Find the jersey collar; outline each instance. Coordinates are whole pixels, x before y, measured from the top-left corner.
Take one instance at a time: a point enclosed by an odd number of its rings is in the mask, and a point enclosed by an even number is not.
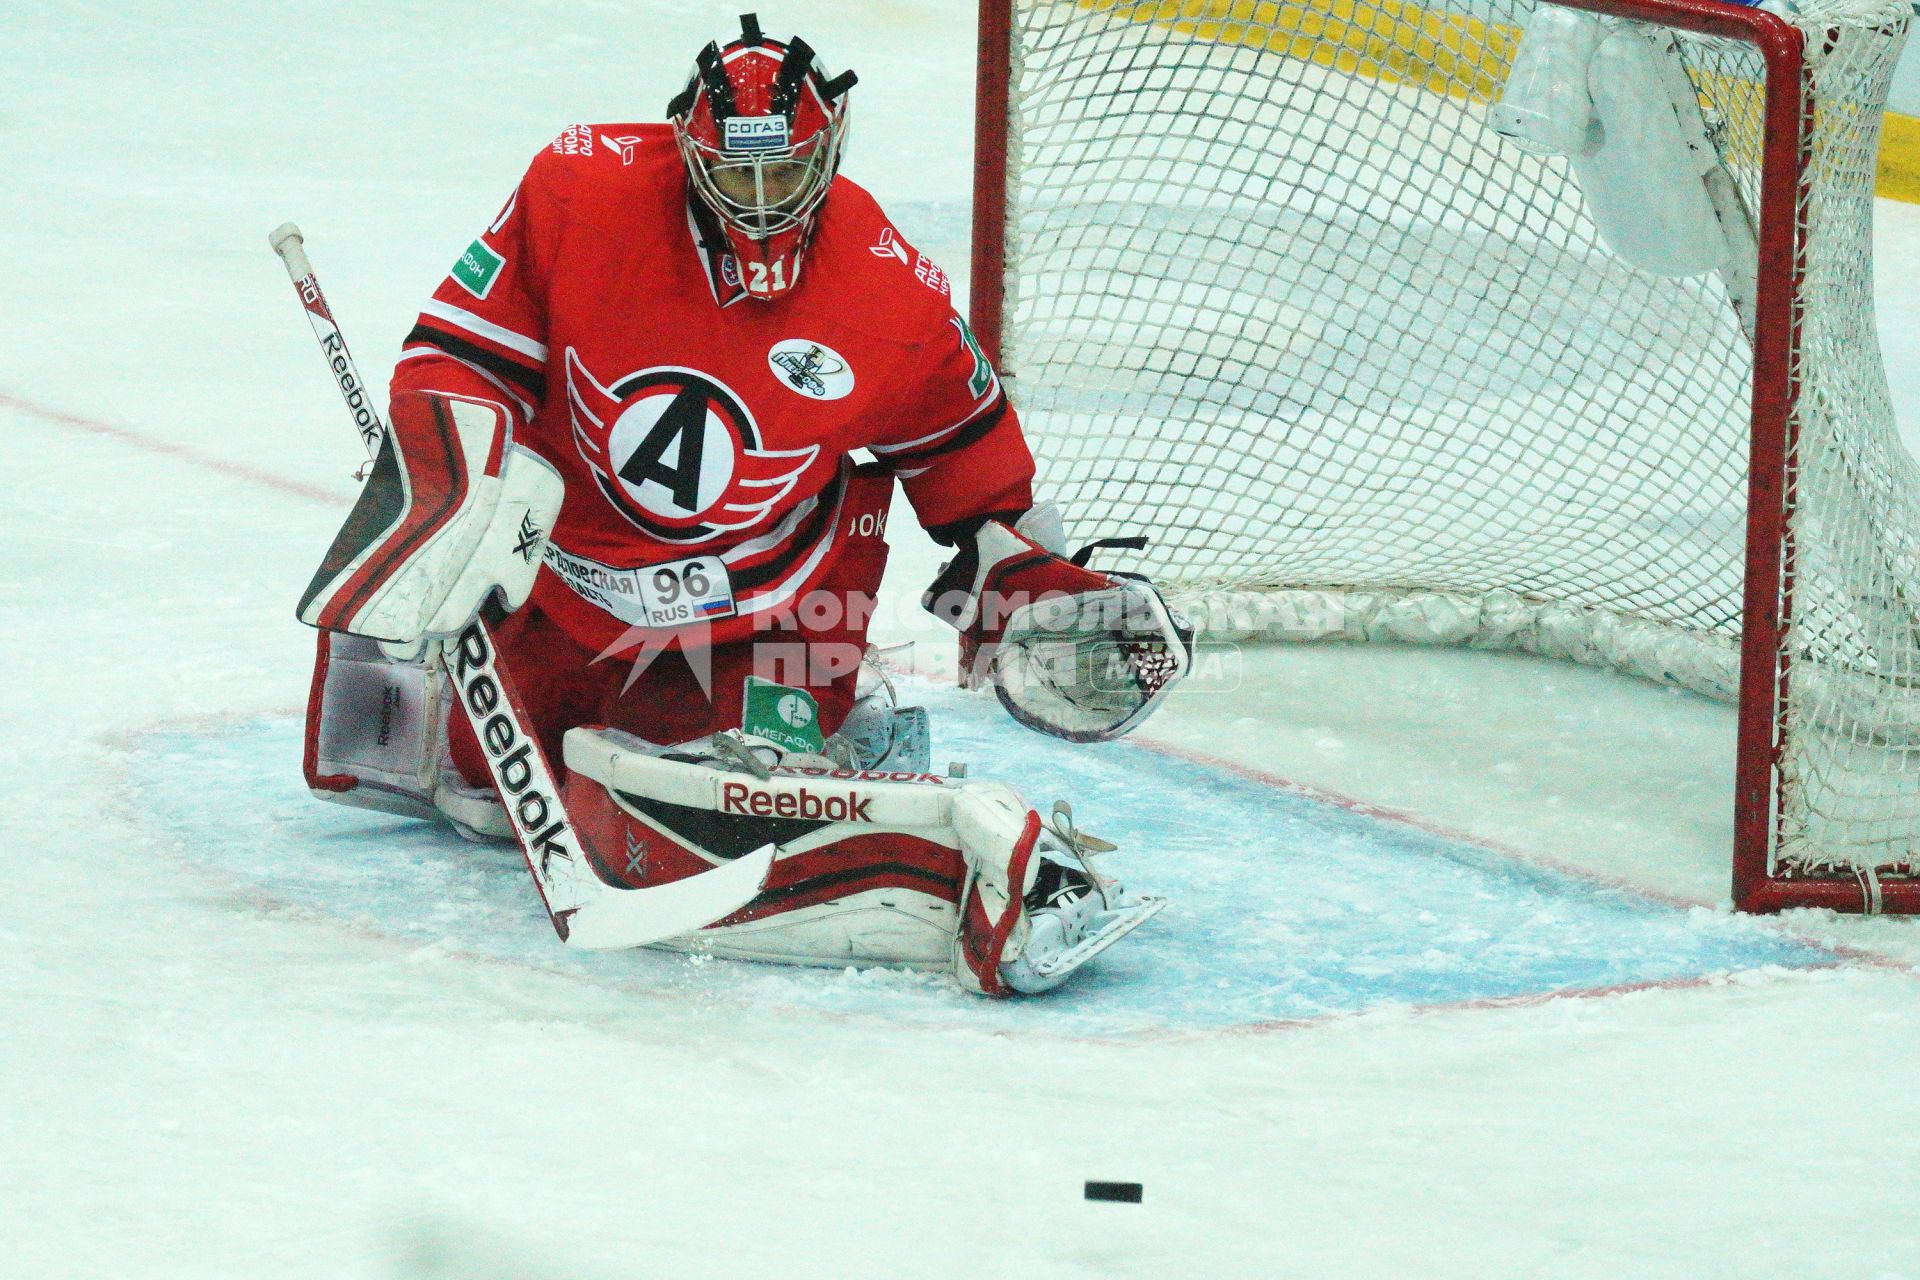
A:
[[[741,282],[738,261],[728,248],[726,238],[713,215],[689,190],[686,200],[688,230],[694,247],[700,258],[714,300],[721,309],[730,306],[749,296]]]

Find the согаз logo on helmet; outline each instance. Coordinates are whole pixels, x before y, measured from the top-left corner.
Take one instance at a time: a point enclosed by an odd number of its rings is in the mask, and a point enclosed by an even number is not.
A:
[[[605,385],[593,376],[572,347],[566,355],[569,406],[575,444],[605,499],[628,520],[661,540],[684,544],[704,542],[759,523],[783,501],[819,453],[817,444],[790,451],[764,450],[758,428],[740,396],[708,374],[675,366],[636,371]]]
[[[834,182],[846,129],[846,92],[858,80],[851,71],[829,78],[806,42],[768,40],[751,14],[742,16],[742,37],[724,49],[712,42],[697,56],[695,72],[668,110],[693,194],[715,220],[748,295],[763,300],[778,298],[798,286],[803,258],[814,232],[816,215]]]
[[[748,152],[781,149],[789,147],[789,123],[784,116],[761,117],[737,116],[722,120],[724,146],[727,151]]]

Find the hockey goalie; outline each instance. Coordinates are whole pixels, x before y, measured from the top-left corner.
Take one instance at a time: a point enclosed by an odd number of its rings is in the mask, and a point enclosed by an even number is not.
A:
[[[506,751],[457,695],[444,642],[484,611],[541,749],[562,769],[559,795],[603,881],[639,889],[679,881],[771,844],[778,852],[762,891],[744,909],[666,945],[795,964],[948,967],[967,988],[996,996],[1048,990],[1158,909],[1096,868],[1102,843],[1078,831],[1065,804],[1042,815],[1005,782],[930,772],[924,712],[892,706],[889,684],[862,658],[886,556],[885,517],[897,482],[930,535],[953,551],[923,602],[959,631],[962,682],[991,689],[1019,724],[1078,742],[1113,738],[1140,724],[1188,669],[1191,635],[1147,581],[1067,555],[1059,517],[1033,494],[1034,464],[996,372],[951,303],[949,282],[839,170],[853,74],[828,75],[804,40],[770,40],[748,14],[738,39],[705,47],[666,124],[576,125],[538,155],[494,222],[464,251],[407,336],[391,386],[390,428],[360,501],[301,601],[300,617],[322,631],[308,714],[306,774],[316,795],[447,822],[476,840],[510,834],[486,753]]]

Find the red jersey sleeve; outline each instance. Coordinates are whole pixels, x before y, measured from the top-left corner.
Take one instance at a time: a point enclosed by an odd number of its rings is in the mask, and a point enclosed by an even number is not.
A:
[[[901,428],[870,448],[876,457],[894,469],[922,525],[931,530],[990,515],[1015,516],[1033,505],[1034,464],[1017,416],[994,369],[963,318],[950,310],[945,324],[910,357],[906,365],[919,373]]]
[[[390,390],[439,390],[504,402],[513,413],[516,427],[525,425],[536,413],[546,394],[545,272],[551,255],[543,237],[547,199],[541,153],[491,226],[467,247],[426,304],[405,340]]]

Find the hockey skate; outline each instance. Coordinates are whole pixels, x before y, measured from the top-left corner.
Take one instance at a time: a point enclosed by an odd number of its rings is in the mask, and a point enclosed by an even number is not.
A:
[[[1115,879],[1094,870],[1090,859],[1114,846],[1076,830],[1068,805],[1057,803],[1049,820],[1026,808],[1012,789],[996,784],[976,784],[954,800],[954,822],[970,865],[955,942],[955,974],[965,986],[987,995],[1040,994],[1062,985],[1075,971],[1164,908],[1165,898],[1132,894]]]
[[[1063,983],[1074,971],[1160,911],[1167,901],[1162,897],[1131,894],[1119,881],[1096,872],[1086,859],[1091,850],[1067,836],[1057,848],[1048,846],[1044,834],[1033,885],[1022,898],[1030,923],[1027,944],[1017,959],[1002,962],[1001,975],[1010,987],[1024,994],[1039,994]],[[1056,806],[1056,819],[1064,813],[1071,822],[1064,804]],[[1092,838],[1075,832],[1080,842],[1092,842]]]

